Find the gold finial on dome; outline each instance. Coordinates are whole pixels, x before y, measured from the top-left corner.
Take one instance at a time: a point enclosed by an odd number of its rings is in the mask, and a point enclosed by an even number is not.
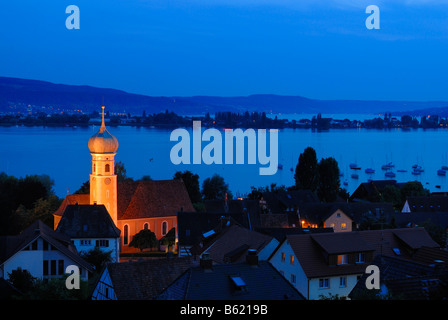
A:
[[[109,133],[105,126],[104,111],[105,107],[102,105],[102,123],[100,128],[98,132],[89,139],[88,146],[91,153],[115,153],[118,148],[118,141],[113,135]]]

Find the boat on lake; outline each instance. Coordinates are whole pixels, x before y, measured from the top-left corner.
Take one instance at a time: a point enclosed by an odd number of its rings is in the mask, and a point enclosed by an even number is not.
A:
[[[394,172],[390,171],[389,171],[385,173],[385,176],[388,177],[395,177],[396,175]]]
[[[361,167],[359,167],[356,163],[352,163],[349,165],[350,169],[357,170],[361,169]]]
[[[359,177],[359,175],[357,174],[353,174],[352,173],[351,178],[356,179],[360,178]]]
[[[446,171],[442,169],[440,169],[437,171],[437,175],[441,176],[445,176],[446,175]]]
[[[382,170],[388,170],[395,167],[395,165],[391,162],[388,163],[384,165],[382,165]]]
[[[366,170],[365,168],[365,173],[371,174],[375,173],[375,170],[371,168],[367,168]]]

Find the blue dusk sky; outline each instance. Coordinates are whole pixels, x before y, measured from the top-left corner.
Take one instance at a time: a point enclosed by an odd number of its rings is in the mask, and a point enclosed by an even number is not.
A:
[[[0,14],[0,76],[43,80],[57,83],[95,86],[154,96],[179,96],[202,95],[236,96],[262,93],[266,94],[297,95],[318,99],[405,100],[448,100],[448,1],[434,0],[232,0],[50,0],[16,0],[2,2]],[[69,14],[64,12],[68,5],[77,5],[80,11],[80,30],[68,30],[64,23]],[[377,5],[380,10],[380,30],[368,30],[364,21],[370,15],[365,12],[367,5]]]

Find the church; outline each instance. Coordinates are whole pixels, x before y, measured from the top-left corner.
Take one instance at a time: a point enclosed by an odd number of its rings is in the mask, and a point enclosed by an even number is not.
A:
[[[129,246],[133,236],[144,229],[148,229],[155,233],[157,239],[161,239],[173,228],[175,228],[177,240],[177,211],[195,212],[183,180],[132,181],[118,182],[114,167],[119,144],[117,138],[108,131],[105,124],[103,105],[102,110],[102,123],[99,131],[89,139],[88,146],[92,159],[92,171],[90,175],[90,194],[75,194],[67,195],[58,209],[54,214],[54,229],[56,230],[59,223],[68,206],[73,205],[104,205],[116,227],[120,230],[120,252],[135,252],[139,250]]]

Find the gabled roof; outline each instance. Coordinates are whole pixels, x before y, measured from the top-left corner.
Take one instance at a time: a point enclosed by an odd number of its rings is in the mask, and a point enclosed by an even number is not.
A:
[[[286,236],[289,235],[307,234],[316,233],[333,233],[335,229],[331,228],[292,228],[272,227],[259,227],[254,229],[255,231],[268,235],[275,237],[279,242],[283,241]]]
[[[338,236],[334,236],[330,233],[316,234],[312,234],[311,237],[326,253],[331,254],[337,254],[348,253],[374,251],[374,246],[366,242],[358,232],[341,232]]]
[[[68,236],[72,239],[77,238],[119,238],[121,231],[116,227],[104,205],[95,205],[68,205],[57,227],[56,231],[60,232]]]
[[[274,192],[263,192],[262,195],[263,200],[266,201],[266,204],[272,213],[283,213],[286,208],[293,208],[301,205],[305,203],[318,203],[320,202],[316,195],[310,190],[292,190],[288,191],[281,190]]]
[[[275,238],[237,225],[233,225],[222,230],[218,236],[211,241],[202,246],[202,251],[198,253],[206,252],[210,254],[210,258],[216,263],[235,262],[239,262],[244,261],[249,249],[253,249],[259,252]]]
[[[443,228],[448,228],[448,212],[436,212],[433,211],[429,212],[419,212],[399,213],[395,215],[395,222],[398,227],[409,227],[420,226],[427,222],[440,226]]]
[[[231,200],[208,200],[204,201],[205,211],[208,213],[212,214],[231,215],[236,219],[242,224],[249,228],[259,224],[259,218],[260,208],[258,200],[241,200],[233,199]]]
[[[166,288],[178,277],[189,268],[197,264],[191,257],[175,257],[171,258],[166,258],[154,259],[132,262],[110,263],[106,266],[107,271],[111,279],[114,291],[118,300],[152,300]]]
[[[119,182],[118,184],[117,207],[118,205],[118,220],[122,220],[144,218],[153,217],[176,216],[177,212],[182,211],[187,211],[194,212],[195,210],[192,204],[183,181],[179,180],[159,180],[155,181]]]
[[[88,194],[72,194],[66,196],[59,207],[53,214],[58,216],[62,216],[67,206],[76,204],[85,205],[90,204],[90,195]]]
[[[399,183],[395,180],[372,180],[372,181],[361,183],[358,187],[352,194],[350,197],[350,200],[363,199],[379,194],[388,186],[394,186],[400,189],[405,183]]]
[[[336,266],[330,266],[326,261],[323,253],[332,254],[353,252],[357,250],[364,251],[369,251],[373,250],[373,255],[397,256],[397,252],[401,258],[410,260],[416,249],[426,246],[427,247],[436,248],[440,246],[433,241],[423,228],[409,228],[405,229],[397,229],[356,231],[341,233],[293,235],[288,235],[282,244],[288,241],[296,257],[308,278],[346,274],[364,273],[365,269],[365,264]],[[359,243],[353,243],[354,240]]]
[[[171,300],[175,299],[184,300],[304,300],[305,298],[267,261],[259,261],[257,266],[250,265],[247,263],[234,263],[215,265],[210,269],[204,270],[202,266],[197,267],[193,267],[189,269],[159,296],[158,300]]]
[[[1,265],[18,252],[22,250],[36,239],[40,237],[52,245],[52,246],[87,270],[92,271],[92,266],[79,256],[75,246],[71,243],[71,239],[65,235],[55,231],[46,225],[42,221],[37,220],[17,236],[0,237],[0,246],[5,250],[1,252],[0,261]]]
[[[377,255],[371,264],[378,266],[380,273],[380,283],[386,285],[388,292],[395,298],[410,300],[426,300],[432,295],[437,293],[440,289],[446,288],[446,284],[441,280],[441,276],[446,280],[448,275],[447,270],[439,269],[432,265],[425,264],[418,261],[413,261],[396,257],[381,255]],[[365,285],[366,279],[370,274],[364,274],[357,283],[348,296],[354,299],[361,298],[369,291]]]
[[[441,212],[448,212],[448,195],[429,195],[427,196],[421,196],[407,197],[407,201],[411,212],[432,212],[436,211]]]
[[[180,246],[192,246],[204,239],[204,234],[221,226],[222,223],[231,225],[234,224],[239,224],[248,227],[249,224],[246,216],[245,218],[241,213],[222,215],[224,214],[217,214],[202,212],[184,212],[177,212],[178,241]]]

